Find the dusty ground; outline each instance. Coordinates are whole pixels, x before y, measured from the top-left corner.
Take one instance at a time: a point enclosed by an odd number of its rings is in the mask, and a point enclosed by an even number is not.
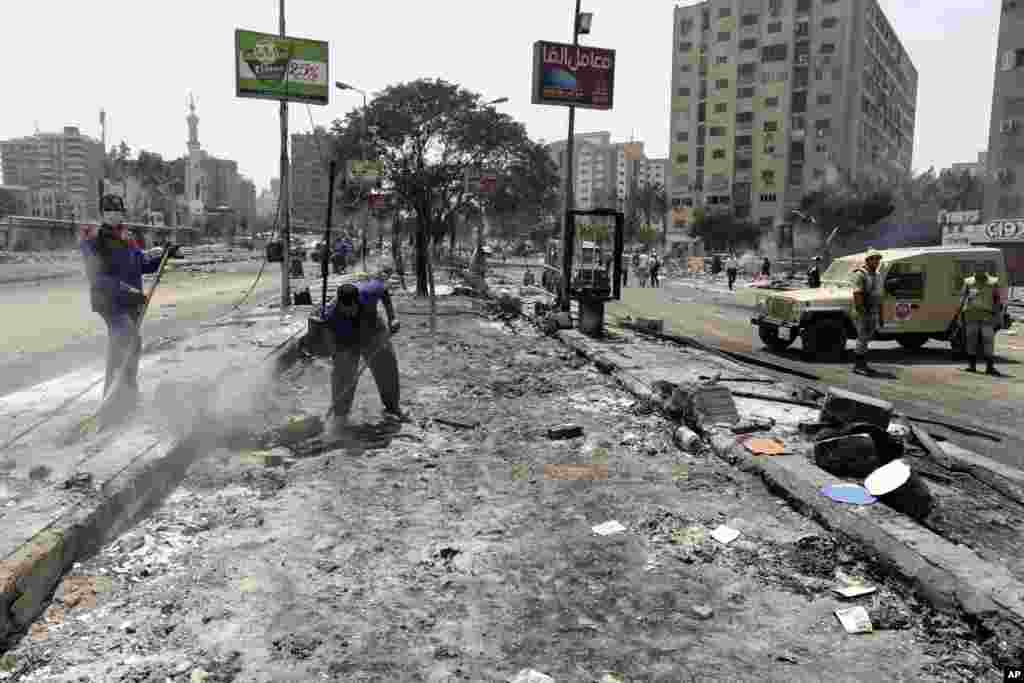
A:
[[[11,681],[503,681],[530,667],[562,681],[597,681],[611,671],[630,681],[1000,680],[989,659],[961,623],[933,613],[754,481],[705,455],[685,455],[671,444],[669,424],[643,411],[608,379],[522,324],[511,325],[474,315],[469,302],[449,300],[437,336],[427,335],[421,307],[402,297],[404,330],[396,337],[410,422],[394,430],[373,427],[380,407],[368,375],[361,381],[355,413],[367,442],[354,447],[287,459],[290,467],[261,467],[249,451],[219,450],[200,461],[164,508],[95,558],[75,568],[50,611],[0,662]],[[846,605],[829,593],[839,571],[878,586],[878,594],[854,601],[875,610],[889,628],[865,635],[846,635],[832,611]],[[277,419],[300,409],[316,414],[326,408],[326,364],[313,360],[288,377]],[[546,477],[544,464],[608,465],[606,481],[563,481]],[[549,441],[547,428],[570,421],[584,427],[584,437]],[[743,533],[726,547],[707,534],[724,522]],[[596,535],[591,526],[617,519],[627,530],[608,536]],[[444,426],[436,418],[478,428]]]

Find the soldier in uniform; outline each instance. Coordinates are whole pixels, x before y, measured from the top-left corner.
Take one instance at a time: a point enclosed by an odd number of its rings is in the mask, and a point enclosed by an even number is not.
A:
[[[854,302],[853,315],[858,334],[855,356],[854,372],[867,375],[876,374],[868,365],[866,357],[869,344],[879,327],[882,298],[882,278],[878,271],[882,259],[881,252],[869,248],[863,266],[856,268],[853,272],[852,277]]]
[[[979,262],[975,266],[974,275],[965,279],[961,295],[961,307],[965,338],[965,343],[969,366],[965,370],[976,373],[978,357],[984,357],[986,364],[986,374],[993,376],[1001,376],[1000,372],[995,368],[993,359],[995,333],[1002,315],[1002,308],[998,287],[998,278],[987,273],[984,263]]]

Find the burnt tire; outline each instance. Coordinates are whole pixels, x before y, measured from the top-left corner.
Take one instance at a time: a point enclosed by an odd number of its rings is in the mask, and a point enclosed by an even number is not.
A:
[[[929,335],[925,334],[903,334],[896,339],[902,348],[908,350],[918,350],[924,346],[929,339]]]
[[[793,343],[793,339],[786,340],[781,338],[778,333],[778,329],[775,325],[761,324],[758,325],[758,335],[762,342],[769,348],[775,351],[781,351],[786,349]]]
[[[847,337],[845,325],[842,320],[835,318],[823,318],[813,322],[806,328],[802,339],[804,352],[810,357],[817,360],[832,362],[841,361],[845,352]]]

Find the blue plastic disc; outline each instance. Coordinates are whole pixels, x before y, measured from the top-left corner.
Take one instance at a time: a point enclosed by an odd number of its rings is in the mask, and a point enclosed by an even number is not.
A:
[[[876,503],[877,499],[868,493],[866,489],[860,485],[843,483],[841,484],[830,484],[825,486],[822,490],[822,494],[837,502],[861,505],[868,505]]]

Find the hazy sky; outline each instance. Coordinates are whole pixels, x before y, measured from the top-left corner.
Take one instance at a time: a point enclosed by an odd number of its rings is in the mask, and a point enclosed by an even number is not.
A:
[[[36,122],[44,132],[78,124],[86,133],[99,137],[98,109],[108,111],[108,142],[124,139],[134,151],[142,147],[172,159],[185,153],[187,91],[194,91],[198,106],[200,142],[210,153],[239,161],[239,169],[263,189],[278,172],[279,134],[277,103],[237,99],[234,94],[233,29],[278,32],[278,0],[178,0],[171,2],[112,0],[89,4],[65,0],[13,1],[5,10],[0,55],[5,65],[4,101],[0,109],[0,139],[31,134]],[[357,3],[316,0],[287,0],[287,34],[329,41],[331,52],[330,77],[372,92],[393,83],[424,77],[442,77],[490,98],[509,97],[501,109],[525,123],[531,137],[552,140],[566,135],[566,109],[530,104],[530,59],[533,40],[570,41],[572,0],[518,0],[514,2],[378,0]],[[1000,2],[996,0],[880,0],[920,73],[914,156],[915,170],[973,160],[987,145]],[[610,130],[615,141],[637,136],[649,156],[667,156],[673,0],[584,0],[583,10],[595,13],[592,34],[581,39],[586,44],[618,50],[614,110],[607,112],[579,110],[576,131]],[[330,106],[311,106],[313,121],[322,125],[362,102],[358,93],[332,91]],[[290,106],[292,132],[311,128],[306,106]]]

